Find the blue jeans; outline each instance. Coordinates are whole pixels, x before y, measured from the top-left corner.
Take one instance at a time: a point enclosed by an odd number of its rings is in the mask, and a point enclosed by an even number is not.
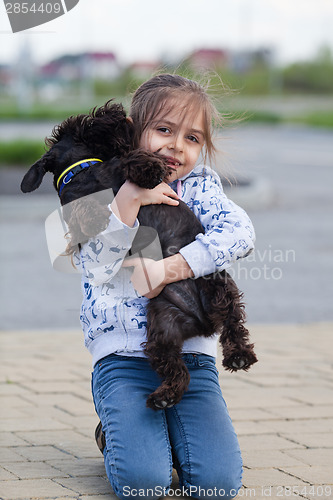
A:
[[[92,389],[96,411],[101,421],[106,440],[104,455],[106,472],[115,493],[119,498],[143,497],[156,498],[166,495],[170,487],[173,467],[177,470],[180,482],[179,487],[183,494],[197,498],[233,498],[241,487],[242,471],[242,461],[238,441],[219,385],[215,359],[203,354],[185,354],[184,359],[189,370],[191,378],[190,384],[180,403],[168,409],[156,411],[146,407],[146,397],[159,386],[160,380],[145,358],[120,356],[112,354],[99,361],[95,366],[92,377]]]

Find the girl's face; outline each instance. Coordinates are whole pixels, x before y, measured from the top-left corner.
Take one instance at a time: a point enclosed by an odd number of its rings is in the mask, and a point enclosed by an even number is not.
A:
[[[181,105],[177,108],[176,104],[169,113],[158,116],[144,131],[140,140],[140,147],[146,150],[159,153],[166,158],[168,163],[174,170],[167,180],[171,182],[187,174],[194,168],[204,144],[204,129],[203,112],[199,113],[194,116],[191,112],[184,115]]]

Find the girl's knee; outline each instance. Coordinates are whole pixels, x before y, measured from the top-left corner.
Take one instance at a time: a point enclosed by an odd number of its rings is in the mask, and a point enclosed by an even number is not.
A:
[[[186,487],[186,494],[192,497],[204,500],[205,499],[231,499],[237,496],[238,492],[242,485],[241,481],[236,482],[238,483],[233,483],[228,480],[216,485],[201,483],[203,484],[197,485],[193,484]]]
[[[242,466],[238,469],[233,471],[224,471],[218,470],[214,471],[210,470],[202,471],[202,473],[192,478],[191,483],[186,485],[188,490],[188,494],[196,498],[205,499],[215,499],[213,498],[230,499],[236,497],[242,485]]]
[[[171,482],[170,474],[162,471],[145,471],[145,473],[136,474],[135,471],[129,471],[128,478],[124,477],[120,478],[112,478],[111,484],[118,498],[125,500],[135,497],[142,498],[156,499],[167,495]]]

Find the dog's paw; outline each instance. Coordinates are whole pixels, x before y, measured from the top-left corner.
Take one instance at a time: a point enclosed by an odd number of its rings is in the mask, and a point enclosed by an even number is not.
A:
[[[154,410],[158,410],[170,408],[176,404],[180,401],[183,394],[176,395],[170,388],[163,388],[161,385],[156,391],[148,396],[146,404],[150,408]]]
[[[147,189],[151,189],[155,187],[165,179],[169,173],[169,169],[162,157],[154,153],[144,152],[146,151],[137,150],[127,156],[126,161],[124,159],[125,177],[132,182],[140,187]]]
[[[228,370],[232,372],[235,371],[242,370],[247,371],[252,365],[258,361],[257,357],[253,351],[248,351],[242,353],[240,352],[234,354],[227,358],[223,359],[223,366]]]
[[[164,400],[157,397],[156,396],[155,398],[153,394],[147,398],[147,407],[151,408],[155,410],[161,410],[165,409],[170,408],[175,404],[173,399],[169,400]]]

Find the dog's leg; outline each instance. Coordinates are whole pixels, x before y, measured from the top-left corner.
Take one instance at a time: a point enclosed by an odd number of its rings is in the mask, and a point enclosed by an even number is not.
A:
[[[182,358],[182,348],[184,340],[192,336],[199,335],[197,318],[184,313],[181,309],[174,304],[170,303],[167,297],[163,293],[151,300],[147,306],[147,341],[145,344],[145,352],[149,359],[153,369],[158,373],[162,380],[161,385],[149,397],[147,401],[147,406],[154,409],[158,409],[172,406],[180,401],[189,384],[190,378],[187,368]]]
[[[250,343],[249,336],[249,332],[244,325],[246,318],[244,304],[241,302],[242,296],[232,278],[225,271],[220,274],[220,281],[218,284],[217,293],[212,303],[211,312],[209,316],[213,323],[215,331],[220,331],[220,341],[223,352],[223,365],[227,370],[236,371],[241,369],[247,371],[251,365],[258,361],[254,350],[254,344]]]
[[[127,179],[140,187],[148,189],[152,189],[164,180],[167,175],[173,170],[169,167],[168,167],[162,157],[154,153],[146,152],[142,150],[136,150],[128,154],[126,158],[121,161],[124,169],[126,179]]]
[[[181,356],[181,347],[172,342],[167,344],[152,342],[147,341],[145,351],[150,361],[152,367],[162,379],[161,385],[151,394],[147,397],[147,406],[155,410],[168,408],[178,403],[187,389],[190,381],[190,376],[186,366]]]

